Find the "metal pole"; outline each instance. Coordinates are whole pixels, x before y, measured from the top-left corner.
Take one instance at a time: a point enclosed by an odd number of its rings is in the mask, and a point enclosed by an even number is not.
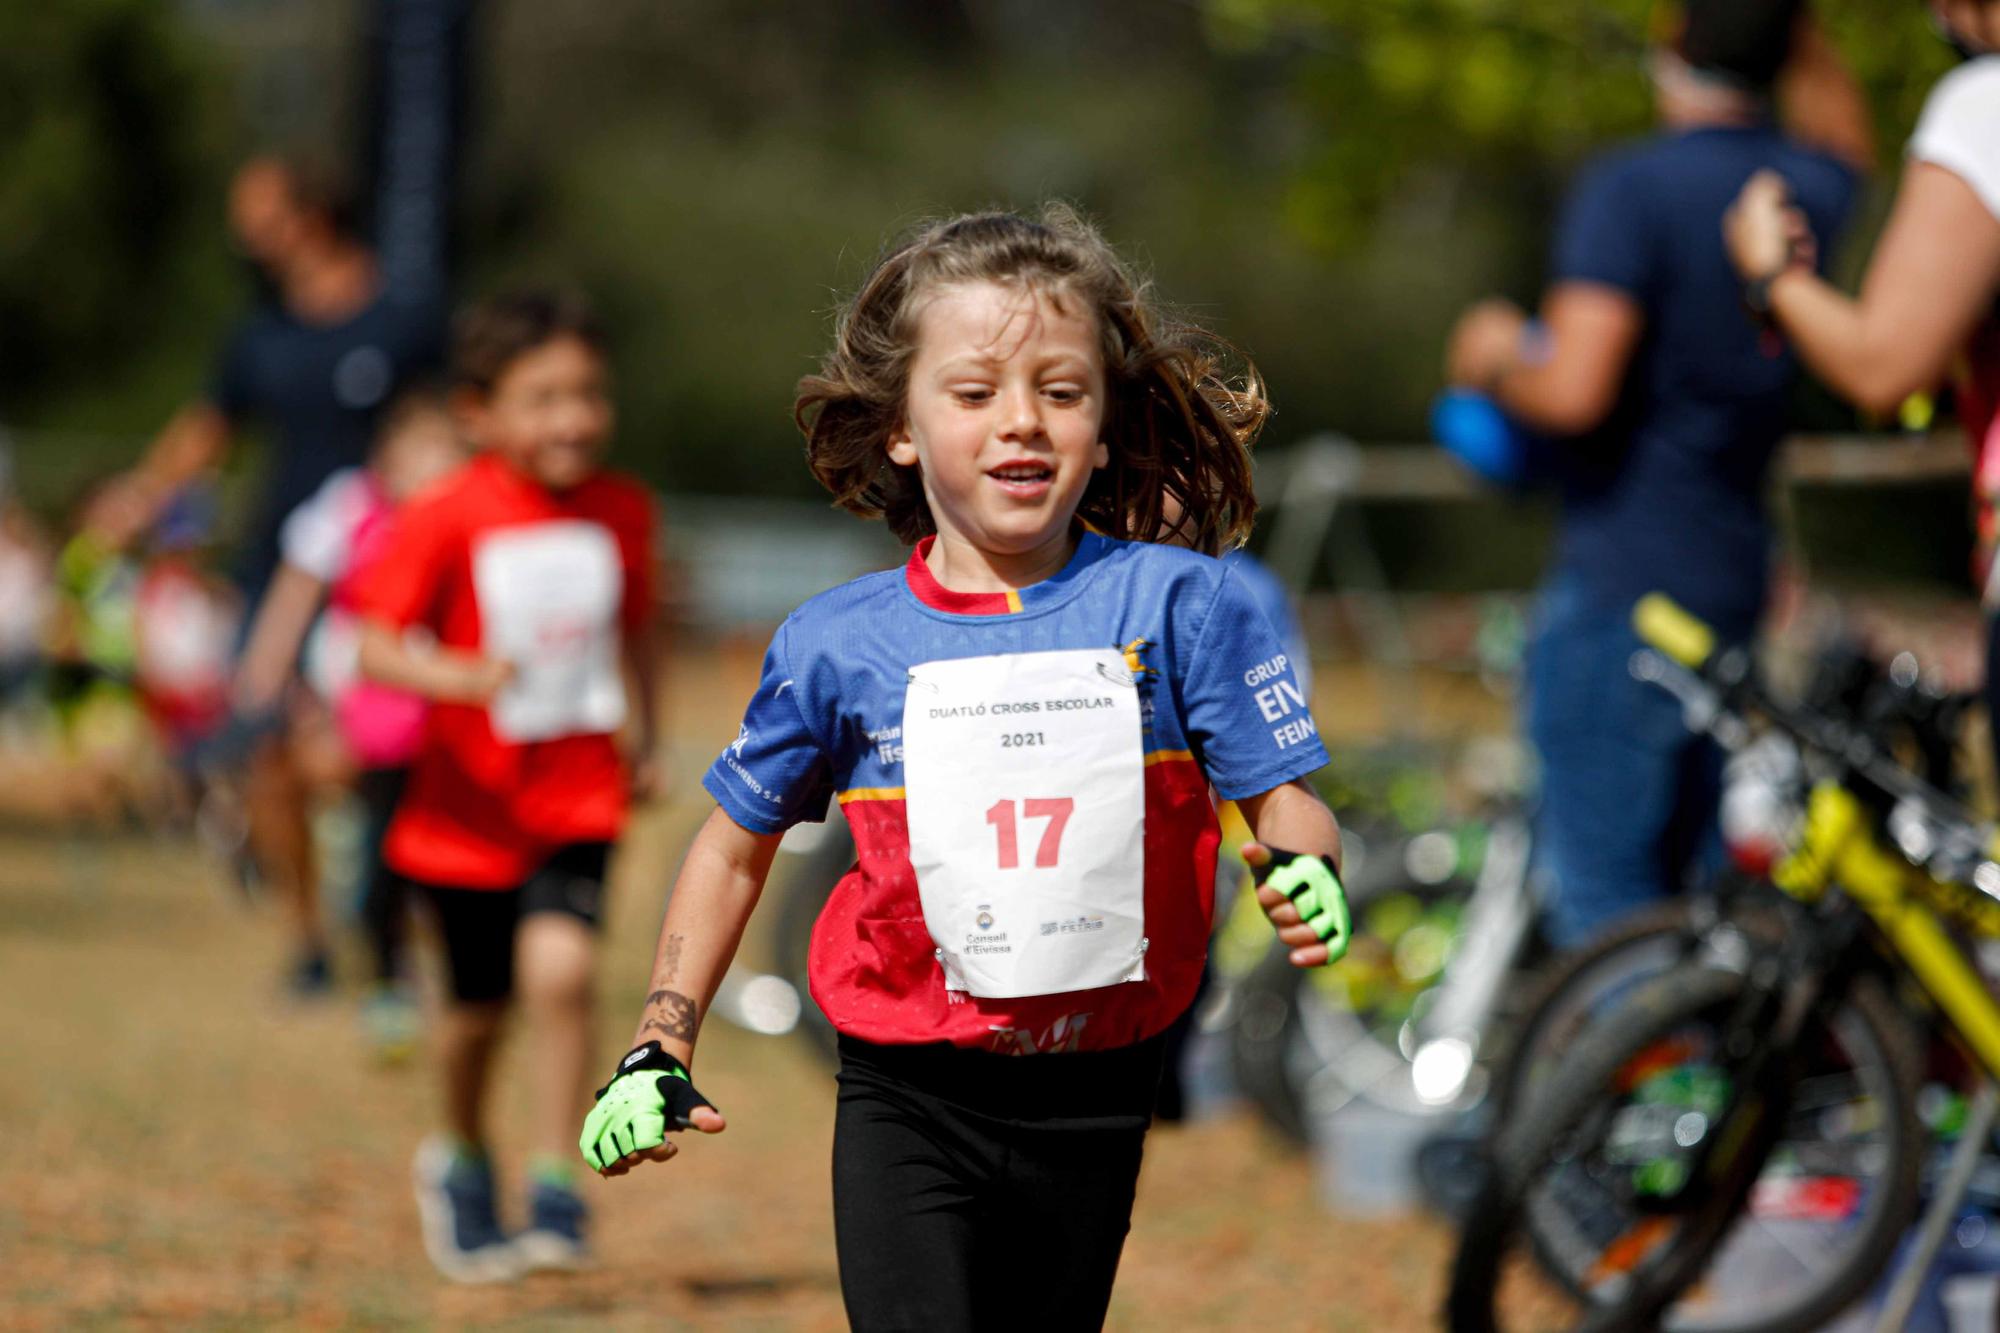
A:
[[[1988,1143],[2000,1106],[2000,1089],[1991,1078],[1984,1078],[1969,1112],[1966,1123],[1942,1181],[1925,1216],[1916,1246],[1906,1257],[1874,1326],[1876,1333],[1898,1333],[1905,1328],[1929,1270],[1952,1225]]]

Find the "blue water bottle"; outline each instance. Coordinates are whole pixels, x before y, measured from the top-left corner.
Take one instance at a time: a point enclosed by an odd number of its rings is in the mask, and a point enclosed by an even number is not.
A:
[[[1536,440],[1505,414],[1492,397],[1468,389],[1449,389],[1438,396],[1433,404],[1430,421],[1433,438],[1468,468],[1487,481],[1509,488],[1523,487],[1534,479]]]

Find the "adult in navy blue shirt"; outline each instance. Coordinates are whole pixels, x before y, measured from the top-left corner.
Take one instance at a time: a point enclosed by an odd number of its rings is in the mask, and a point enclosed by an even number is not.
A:
[[[1677,42],[1652,54],[1661,132],[1599,160],[1575,183],[1555,236],[1552,278],[1537,325],[1506,302],[1481,302],[1460,319],[1448,353],[1451,380],[1490,392],[1516,421],[1563,441],[1556,451],[1560,513],[1555,564],[1545,583],[1526,675],[1527,730],[1542,759],[1541,850],[1556,882],[1550,929],[1558,945],[1575,945],[1633,906],[1672,892],[1713,837],[1721,760],[1712,743],[1690,736],[1668,694],[1630,679],[1631,607],[1642,594],[1662,590],[1731,639],[1752,635],[1766,598],[1773,533],[1764,498],[1771,460],[1786,425],[1796,361],[1782,343],[1752,320],[1721,240],[1720,219],[1745,181],[1766,167],[1784,175],[1819,238],[1838,235],[1873,149],[1864,105],[1853,81],[1798,0],[1689,0]]]
[[[162,498],[222,462],[236,437],[254,428],[266,444],[261,480],[234,568],[248,599],[258,595],[278,563],[277,533],[286,516],[336,470],[363,463],[381,409],[400,388],[441,368],[446,320],[442,282],[388,287],[374,254],[356,230],[353,200],[339,180],[298,165],[257,158],[239,170],[230,190],[229,218],[237,244],[260,278],[267,299],[233,331],[216,364],[206,395],[176,414],[137,473]]]
[[[401,388],[442,365],[445,324],[443,281],[387,284],[375,254],[357,232],[351,198],[338,180],[299,165],[258,158],[238,170],[229,195],[229,221],[238,245],[260,279],[263,300],[226,342],[206,395],[177,412],[130,477],[136,492],[162,515],[180,490],[219,468],[238,435],[255,428],[265,446],[261,480],[233,569],[249,616],[279,563],[278,534],[286,516],[337,470],[364,462],[380,412]],[[260,870],[288,907],[295,954],[289,981],[299,995],[323,994],[330,984],[330,950],[318,903],[318,867],[310,830],[306,781],[281,726],[264,733],[249,759],[245,795],[253,850]]]

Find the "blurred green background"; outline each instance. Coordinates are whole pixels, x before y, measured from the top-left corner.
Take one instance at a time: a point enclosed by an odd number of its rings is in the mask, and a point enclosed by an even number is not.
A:
[[[734,5],[715,0],[487,0],[478,16],[471,137],[463,182],[461,292],[520,277],[571,279],[596,294],[612,323],[621,381],[620,461],[674,493],[813,496],[788,416],[792,383],[819,355],[834,305],[889,235],[924,215],[1060,195],[1082,203],[1164,291],[1248,349],[1269,377],[1278,409],[1267,447],[1331,428],[1368,442],[1420,440],[1448,323],[1462,302],[1492,290],[1532,300],[1562,185],[1587,155],[1651,122],[1643,53],[1654,7],[1646,0],[860,0]],[[259,148],[351,155],[360,120],[360,4],[318,0],[70,0],[0,6],[0,422],[14,431],[24,494],[55,511],[84,479],[123,459],[207,378],[210,357],[249,293],[221,229],[222,187],[235,161]],[[1950,61],[1915,0],[1818,0],[1820,16],[1863,80],[1878,115],[1885,171],[1841,264],[1850,275],[1873,233],[1923,92]],[[1375,505],[1366,518],[1398,580],[1433,586],[1491,586],[1532,578],[1544,526],[1538,509]],[[1935,486],[1802,506],[1803,526],[1881,531],[1866,568],[1949,582],[1962,576],[1962,544],[1940,552],[1937,532],[1963,529],[1963,493]],[[1805,416],[1822,429],[1851,424],[1821,399]]]

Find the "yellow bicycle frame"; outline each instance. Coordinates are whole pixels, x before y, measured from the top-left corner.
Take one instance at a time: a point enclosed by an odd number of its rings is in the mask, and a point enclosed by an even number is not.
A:
[[[1943,884],[1881,843],[1859,798],[1836,782],[1822,781],[1815,786],[1809,799],[1804,835],[1798,848],[1773,869],[1772,879],[1783,891],[1804,902],[1816,901],[1834,884],[1868,913],[1892,947],[1991,1075],[2000,1079],[2000,1005],[1939,918],[1939,908],[1983,934],[2000,934],[2000,904],[1971,890]]]

